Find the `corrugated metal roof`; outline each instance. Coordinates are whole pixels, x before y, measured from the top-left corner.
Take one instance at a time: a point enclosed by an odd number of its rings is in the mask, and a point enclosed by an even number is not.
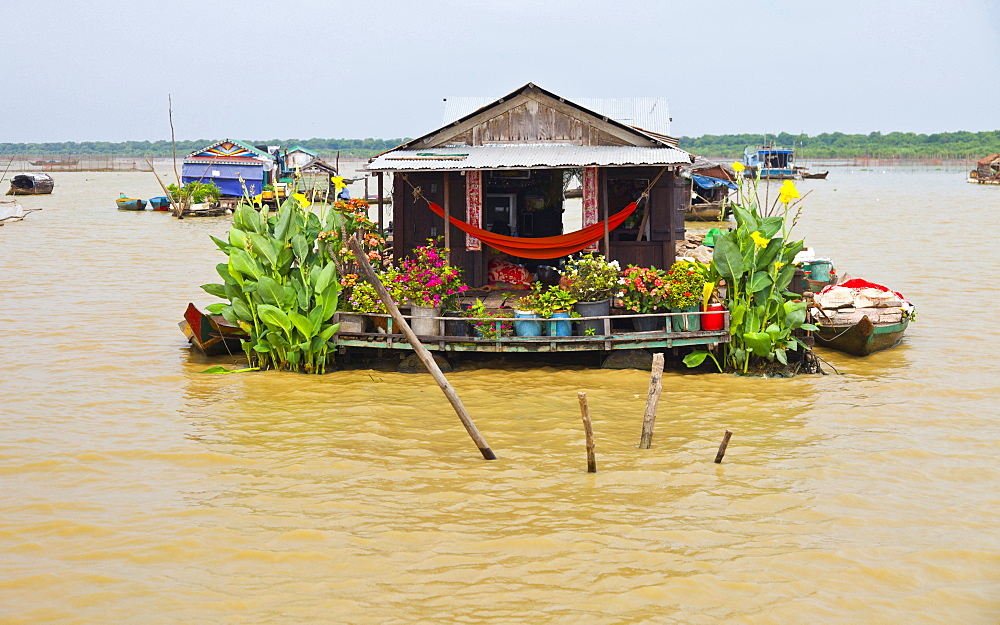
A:
[[[515,144],[509,145],[463,146],[428,149],[399,149],[380,155],[367,165],[366,169],[376,171],[455,170],[540,168],[648,165],[689,165],[693,156],[682,150],[670,147],[602,146],[582,146],[562,144]]]
[[[572,102],[623,124],[663,135],[670,135],[670,117],[668,104],[666,98],[656,97],[638,97],[634,98],[572,98]],[[447,97],[445,101],[443,124],[449,124],[493,102],[499,98],[475,97]]]

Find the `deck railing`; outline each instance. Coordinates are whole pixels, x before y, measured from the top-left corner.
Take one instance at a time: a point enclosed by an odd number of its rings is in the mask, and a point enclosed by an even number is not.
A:
[[[729,341],[729,311],[708,311],[704,312],[668,312],[645,314],[620,314],[600,316],[547,319],[537,318],[442,316],[421,318],[438,322],[438,334],[417,336],[428,349],[463,351],[543,351],[606,350],[724,343]],[[354,315],[371,320],[370,327],[362,327],[362,331],[338,331],[335,340],[340,345],[409,349],[409,345],[402,333],[393,328],[393,319],[389,314],[338,312],[335,321],[343,321],[345,315]],[[529,336],[517,336],[508,329],[517,321],[540,321],[545,328],[550,322],[577,324],[596,321],[603,321],[603,333],[588,335],[573,334],[566,336],[551,335]],[[681,315],[705,316],[723,314],[723,327],[717,330],[674,331],[670,320]],[[663,325],[656,330],[644,331],[615,327],[638,317],[663,319]],[[478,336],[472,324],[477,322],[493,323],[492,337]],[[449,323],[465,324],[466,334],[448,334]],[[403,314],[409,323],[413,316]]]

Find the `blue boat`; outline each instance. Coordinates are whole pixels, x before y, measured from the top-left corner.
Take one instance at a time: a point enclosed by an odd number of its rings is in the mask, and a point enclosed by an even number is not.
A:
[[[141,211],[146,209],[146,203],[143,199],[128,198],[123,195],[115,201],[119,210]]]
[[[157,197],[150,198],[149,203],[151,209],[155,211],[167,211],[171,210],[170,199],[165,196],[159,196]]]
[[[777,147],[767,146],[746,147],[744,154],[745,176],[751,178],[756,177],[758,173],[762,179],[797,179],[801,177],[794,164],[794,149]]]

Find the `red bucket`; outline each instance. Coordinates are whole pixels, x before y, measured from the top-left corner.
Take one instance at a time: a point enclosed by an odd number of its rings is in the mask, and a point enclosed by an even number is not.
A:
[[[701,325],[701,329],[705,331],[717,331],[723,329],[725,322],[725,309],[724,305],[720,303],[708,305],[706,313],[702,315]]]

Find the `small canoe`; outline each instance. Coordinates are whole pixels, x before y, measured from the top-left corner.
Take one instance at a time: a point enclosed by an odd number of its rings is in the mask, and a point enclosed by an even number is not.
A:
[[[171,209],[170,199],[165,196],[159,196],[157,197],[150,198],[149,203],[151,209],[155,211],[170,211]]]
[[[192,303],[189,304],[184,314],[184,320],[178,323],[181,330],[188,338],[189,342],[206,355],[215,355],[239,353],[243,351],[241,340],[246,339],[247,335],[242,329],[231,324],[221,316],[205,314]]]
[[[825,171],[823,172],[810,173],[804,172],[802,174],[802,179],[826,179],[828,175],[829,171]]]
[[[857,356],[864,356],[893,347],[900,342],[909,323],[909,318],[903,318],[900,322],[890,323],[873,323],[866,314],[856,323],[848,325],[820,325],[818,331],[814,334],[816,344]]]
[[[127,198],[119,198],[116,200],[117,208],[120,210],[141,211],[146,209],[146,203],[143,199]]]

